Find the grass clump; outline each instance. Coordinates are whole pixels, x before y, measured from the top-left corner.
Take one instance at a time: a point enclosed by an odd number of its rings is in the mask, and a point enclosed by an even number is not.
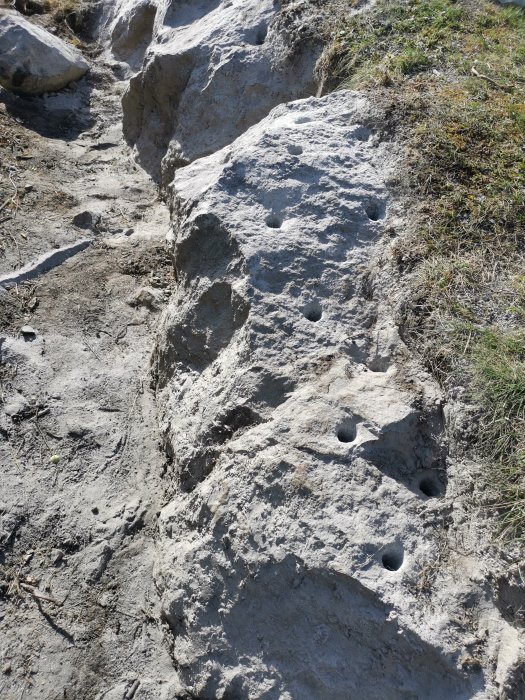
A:
[[[483,414],[481,439],[486,453],[492,456],[493,470],[491,478],[496,480],[502,517],[503,535],[510,539],[523,538],[523,525],[525,517],[525,331],[503,332],[499,329],[487,329],[482,332],[473,350],[473,358],[475,377],[475,391],[483,407]]]
[[[85,0],[45,0],[44,5],[45,11],[51,14],[55,22],[59,25],[65,25],[75,32],[81,31],[82,23],[87,10],[87,6]]]
[[[478,443],[492,463],[489,480],[504,508],[505,534],[525,538],[525,331],[525,280],[523,276],[525,237],[525,10],[497,4],[489,0],[378,0],[370,10],[346,15],[334,30],[332,41],[319,65],[326,88],[347,87],[367,91],[374,103],[382,107],[384,124],[406,145],[396,185],[398,195],[410,212],[411,230],[394,246],[394,262],[410,281],[404,322],[405,338],[419,350],[440,381],[448,388],[472,379],[471,399],[480,405],[483,413]]]

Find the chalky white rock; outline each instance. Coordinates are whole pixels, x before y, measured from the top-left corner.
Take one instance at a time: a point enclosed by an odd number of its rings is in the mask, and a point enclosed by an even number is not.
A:
[[[70,83],[82,77],[89,69],[89,64],[78,50],[58,37],[30,22],[14,11],[4,9],[0,11],[0,85],[5,88],[23,94],[34,95],[61,90]]]
[[[197,697],[336,699],[361,698],[481,698],[491,680],[478,671],[458,667],[463,635],[453,624],[461,599],[469,597],[481,617],[496,619],[486,660],[498,658],[497,648],[505,634],[513,637],[515,648],[499,663],[513,665],[520,651],[517,633],[502,620],[494,606],[485,609],[483,588],[470,580],[460,566],[442,567],[433,604],[426,607],[416,592],[420,568],[432,565],[436,534],[426,524],[440,512],[447,489],[445,428],[438,388],[409,356],[396,330],[391,307],[372,303],[368,289],[371,272],[387,248],[382,232],[389,215],[389,195],[385,181],[395,161],[388,145],[378,145],[364,122],[371,108],[360,95],[343,91],[321,99],[310,99],[281,106],[228,147],[177,172],[170,190],[174,224],[172,242],[178,285],[161,330],[155,365],[162,428],[177,488],[161,514],[160,555],[155,575],[170,633],[172,653],[187,694]]]

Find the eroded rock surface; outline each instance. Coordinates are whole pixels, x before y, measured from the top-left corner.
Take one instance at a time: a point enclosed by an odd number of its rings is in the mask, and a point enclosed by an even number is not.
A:
[[[314,39],[309,26],[310,2],[292,3],[292,7],[283,9],[274,0],[201,0],[192,3],[169,0],[128,0],[120,4],[108,26],[114,57],[138,71],[132,78],[123,102],[125,136],[136,147],[141,164],[158,177],[161,159],[164,182],[169,182],[175,168],[223,147],[265,116],[277,104],[315,93],[314,66],[320,52],[319,35]]]
[[[370,273],[386,248],[381,236],[389,210],[385,179],[393,163],[388,147],[379,145],[363,122],[369,106],[356,94],[345,92],[280,107],[229,147],[178,172],[172,187],[173,242],[178,288],[165,319],[156,358],[158,394],[167,449],[172,456],[173,496],[161,515],[161,553],[156,576],[164,614],[172,634],[172,654],[188,693],[198,697],[303,698],[479,698],[493,682],[492,664],[512,666],[519,653],[518,637],[485,598],[476,564],[436,562],[440,521],[446,511],[448,483],[443,414],[438,389],[410,358],[396,332],[388,302],[381,307],[371,302]],[[430,600],[421,594],[423,572],[435,566],[436,585]],[[463,615],[465,606],[472,608],[474,621],[462,628],[451,621]],[[506,634],[513,640],[511,653],[500,654],[499,645]],[[474,645],[479,662],[468,662]],[[468,627],[471,647],[464,646]]]
[[[350,91],[273,106],[315,91],[316,25],[305,21],[322,1],[106,0],[100,3],[102,52],[88,78],[62,93],[30,100],[2,94],[16,148],[6,159],[9,240],[2,241],[1,278],[9,289],[0,294],[0,460],[2,464],[0,618],[4,627],[0,692],[14,697],[112,700],[253,699],[297,700],[518,699],[523,697],[523,587],[518,564],[509,572],[491,552],[489,530],[477,507],[475,466],[451,456],[450,425],[469,421],[453,404],[444,405],[439,389],[401,341],[396,315],[404,296],[390,256],[406,221],[389,194],[388,181],[395,168],[395,144],[382,142],[372,127],[379,117],[363,97]],[[124,127],[141,163],[158,178],[161,164],[174,227],[168,238],[174,265],[162,247],[169,219],[156,187],[134,163],[116,118],[123,83],[115,83],[109,69],[132,80],[124,101]]]
[[[35,95],[59,90],[83,76],[89,69],[89,65],[80,52],[71,45],[42,28],[30,22],[17,13],[7,9],[0,9],[0,86],[21,93]]]

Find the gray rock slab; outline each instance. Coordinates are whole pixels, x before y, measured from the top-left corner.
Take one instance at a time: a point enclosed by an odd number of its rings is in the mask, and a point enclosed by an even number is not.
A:
[[[34,95],[60,90],[70,83],[82,77],[89,69],[89,65],[78,50],[58,37],[27,20],[17,13],[5,9],[0,11],[0,85],[9,90],[20,93]]]

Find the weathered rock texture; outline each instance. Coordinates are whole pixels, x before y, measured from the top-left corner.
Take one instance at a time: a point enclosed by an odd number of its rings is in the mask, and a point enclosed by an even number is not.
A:
[[[59,90],[83,76],[89,70],[89,65],[80,52],[59,38],[25,19],[13,10],[0,10],[0,86],[21,93],[35,95]]]
[[[357,94],[343,92],[321,99],[310,99],[280,107],[227,148],[178,171],[171,190],[174,225],[173,247],[178,287],[165,318],[155,361],[162,428],[172,461],[172,500],[162,511],[160,552],[156,578],[172,640],[172,655],[188,694],[201,698],[458,698],[488,697],[520,657],[518,633],[504,622],[486,594],[475,541],[469,554],[437,556],[446,532],[441,525],[455,493],[454,466],[448,468],[440,394],[429,377],[411,360],[394,327],[392,298],[374,303],[374,279],[387,246],[382,235],[388,215],[387,177],[393,161],[388,147],[379,145],[363,122],[368,106]]]
[[[311,94],[315,91],[314,66],[320,50],[319,36],[312,38],[307,20],[312,11],[311,2],[293,3],[283,11],[280,3],[269,0],[200,0],[192,3],[169,0],[127,0],[119,4],[108,26],[113,55],[137,70],[147,48],[143,65],[131,81],[123,102],[125,136],[136,147],[141,164],[157,177],[163,157],[164,182],[170,181],[175,168],[223,147],[265,116],[277,104]]]
[[[27,100],[3,93],[16,156],[0,143],[0,153],[7,162],[2,222],[10,225],[0,262],[1,284],[18,286],[0,293],[0,460],[3,480],[0,507],[1,697],[90,700],[256,700],[517,700],[525,697],[522,632],[514,626],[524,593],[518,565],[509,573],[491,554],[487,525],[476,509],[476,465],[458,460],[451,449],[450,428],[469,421],[454,405],[444,405],[440,391],[402,342],[395,315],[403,300],[403,285],[391,263],[392,247],[405,222],[387,187],[396,162],[394,144],[380,141],[372,127],[379,117],[363,97],[350,92],[274,105],[314,91],[313,66],[318,49],[306,21],[323,0],[272,3],[268,0],[103,0],[100,39],[112,48],[94,60],[111,63],[64,93]],[[158,178],[161,160],[173,222],[169,244],[175,267],[161,249],[169,219],[154,185],[134,163],[115,117],[123,84],[115,83],[108,68],[122,77],[137,71],[124,100],[124,126],[140,160]],[[92,246],[81,251],[86,229]]]

